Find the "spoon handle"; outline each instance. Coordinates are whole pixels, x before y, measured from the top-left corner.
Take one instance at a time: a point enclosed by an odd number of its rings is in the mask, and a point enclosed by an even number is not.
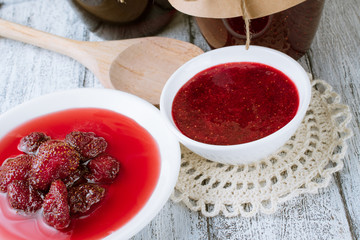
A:
[[[73,40],[54,35],[30,28],[25,26],[0,19],[0,36],[26,43],[34,45],[42,48],[54,51],[73,58],[77,60],[82,59],[86,53],[82,50],[81,46],[80,41]]]

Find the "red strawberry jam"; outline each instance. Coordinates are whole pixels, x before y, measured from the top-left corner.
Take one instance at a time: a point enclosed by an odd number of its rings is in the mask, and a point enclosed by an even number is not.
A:
[[[15,180],[25,180],[31,168],[32,162],[33,157],[28,155],[19,155],[13,158],[9,158],[4,162],[3,163],[0,168],[0,191],[3,192],[7,192],[7,185]]]
[[[75,131],[66,135],[65,140],[66,142],[72,146],[86,159],[83,160],[89,160],[87,159],[93,158],[104,152],[107,146],[107,143],[104,138],[96,136],[96,134],[92,132],[83,132]]]
[[[15,180],[8,185],[8,197],[9,203],[13,209],[24,211],[26,213],[30,213],[35,212],[41,208],[43,201],[41,193],[33,188],[31,185],[27,184],[27,182],[22,180]]]
[[[50,138],[43,133],[37,132],[33,132],[28,135],[22,138],[18,146],[18,149],[23,152],[29,154],[35,154],[40,145],[45,142],[49,140]]]
[[[98,185],[88,183],[84,183],[76,186],[69,189],[69,202],[70,210],[71,214],[75,215],[80,213],[81,214],[89,213],[88,212],[93,206],[94,205],[101,201],[102,199],[105,195],[105,188]]]
[[[49,191],[46,195],[44,200],[43,209],[43,214],[45,222],[49,225],[57,229],[65,229],[69,226],[71,221],[70,216],[70,208],[68,202],[68,193],[65,184],[59,179],[52,183]]]
[[[184,85],[178,92],[173,102],[172,113],[176,125],[183,134],[192,139],[200,142],[217,145],[232,145],[250,142],[264,137],[273,133],[287,124],[296,114],[299,104],[299,98],[297,89],[293,82],[282,72],[272,67],[263,64],[246,62],[234,62],[214,66],[203,71],[197,74]]]
[[[101,239],[128,222],[145,205],[156,185],[160,171],[160,162],[157,144],[149,133],[134,121],[120,114],[108,110],[88,108],[89,109],[76,109],[60,111],[39,117],[28,122],[13,130],[0,141],[0,165],[6,160],[23,154],[23,148],[17,148],[22,138],[22,146],[36,146],[37,150],[27,151],[31,154],[32,169],[27,171],[31,174],[13,175],[13,168],[22,169],[24,164],[8,164],[2,168],[6,177],[2,181],[9,185],[11,193],[0,193],[0,239],[57,239]],[[32,132],[43,133],[47,136],[45,142],[34,137],[29,140],[24,141],[24,136],[33,136]],[[70,145],[64,141],[67,134],[80,137],[72,138],[74,145]],[[44,201],[35,188],[39,186],[45,196]],[[44,168],[38,172],[33,168],[38,165]],[[97,156],[89,166],[89,161],[82,161]],[[83,156],[80,162],[80,155],[75,152],[75,147]],[[94,176],[88,184],[87,176]],[[51,183],[50,191],[44,187]],[[98,179],[101,183],[90,183]],[[55,177],[48,175],[51,171]],[[40,178],[40,182],[33,181]]]
[[[38,153],[33,159],[32,163],[32,167],[29,174],[29,183],[37,189],[42,190],[46,190],[51,184],[55,180],[59,178],[63,179],[71,175],[79,166],[80,158],[80,154],[72,147],[63,141],[56,140],[52,140],[44,143],[39,147]]]

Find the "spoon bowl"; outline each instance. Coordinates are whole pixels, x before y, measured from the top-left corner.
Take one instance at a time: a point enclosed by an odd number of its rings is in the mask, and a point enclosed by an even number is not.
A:
[[[121,90],[138,96],[146,100],[155,105],[159,104],[161,92],[167,80],[172,74],[177,69],[189,60],[203,53],[200,48],[190,43],[174,39],[163,37],[150,37],[120,40],[91,42],[73,40],[54,35],[0,19],[0,36],[27,43],[56,52],[70,57],[78,61],[90,70],[99,80],[104,87],[114,89]]]

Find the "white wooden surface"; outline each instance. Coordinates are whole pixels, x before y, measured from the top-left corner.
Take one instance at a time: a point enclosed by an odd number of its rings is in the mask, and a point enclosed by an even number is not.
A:
[[[360,0],[327,0],[318,33],[309,53],[300,60],[301,64],[317,78],[327,80],[342,97],[342,101],[350,106],[354,118],[350,126],[354,132],[354,137],[350,139],[348,153],[344,161],[344,169],[333,177],[329,187],[322,189],[316,194],[305,194],[281,205],[274,215],[259,214],[252,218],[227,218],[221,217],[207,218],[196,212],[192,212],[183,205],[169,201],[154,220],[139,233],[133,237],[134,240],[147,239],[169,240],[174,239],[329,239],[360,239],[360,165],[359,161],[360,147],[359,116],[360,97],[359,93],[360,83]],[[67,57],[22,43],[0,38],[0,114],[25,101],[44,94],[67,89],[89,87],[102,88],[98,80],[86,69],[75,61]],[[89,31],[66,1],[32,0],[0,0],[0,18],[29,26],[41,30],[72,39],[93,41],[102,39],[98,33],[105,30],[100,27],[97,34]],[[209,50],[192,18],[178,13],[169,26],[157,35],[171,37],[195,43],[205,51]]]

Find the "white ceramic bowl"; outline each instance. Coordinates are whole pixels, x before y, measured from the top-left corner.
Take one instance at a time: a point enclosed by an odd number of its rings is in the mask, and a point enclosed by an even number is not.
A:
[[[62,110],[74,108],[100,108],[114,111],[124,115],[134,120],[149,132],[158,144],[160,155],[161,166],[159,179],[153,192],[150,198],[140,211],[128,222],[123,226],[104,239],[127,239],[134,235],[138,232],[152,220],[161,209],[168,199],[176,183],[180,166],[180,149],[179,144],[174,135],[166,128],[164,128],[164,122],[160,114],[159,110],[149,103],[135,96],[120,91],[105,89],[76,89],[67,91],[45,95],[22,104],[1,115],[0,118],[0,139],[10,131],[16,127],[29,120],[42,115]]]
[[[295,132],[304,117],[311,99],[311,87],[308,75],[298,62],[297,62],[290,57],[278,51],[264,47],[252,46],[247,51],[244,46],[231,46],[210,51],[198,56],[181,66],[169,79],[163,89],[160,101],[160,111],[170,129],[177,137],[181,143],[194,152],[207,159],[228,164],[243,164],[253,162],[265,157],[274,152],[284,144]],[[196,74],[212,66],[230,62],[252,62],[265,64],[273,67],[281,71],[291,79],[297,87],[299,94],[299,105],[298,110],[294,118],[287,124],[276,132],[265,137],[248,143],[233,145],[215,145],[202,143],[191,139],[181,133],[174,123],[171,112],[173,101],[175,96],[181,87]]]

